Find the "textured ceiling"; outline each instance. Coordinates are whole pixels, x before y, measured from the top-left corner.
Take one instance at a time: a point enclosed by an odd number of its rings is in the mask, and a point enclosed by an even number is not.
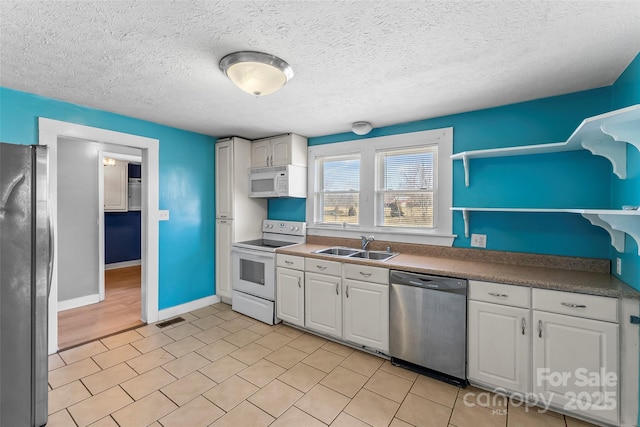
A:
[[[640,1],[449,1],[159,1],[4,1],[0,1],[0,85],[11,88],[215,136],[237,135],[255,138],[287,132],[316,136],[350,131],[350,123],[363,119],[378,127],[611,85],[640,50]],[[217,68],[222,56],[238,50],[258,50],[281,57],[294,68],[295,78],[278,93],[257,99],[235,87]]]

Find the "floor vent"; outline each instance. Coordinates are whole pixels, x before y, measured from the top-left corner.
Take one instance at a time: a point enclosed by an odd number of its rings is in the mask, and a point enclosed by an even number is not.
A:
[[[185,319],[181,317],[175,317],[177,318],[170,319],[166,321],[156,324],[157,327],[162,328],[184,321]]]

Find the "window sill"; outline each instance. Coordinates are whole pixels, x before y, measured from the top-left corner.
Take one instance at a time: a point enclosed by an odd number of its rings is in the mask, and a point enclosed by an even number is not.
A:
[[[311,226],[307,225],[307,234],[313,236],[352,238],[358,239],[363,235],[374,235],[377,240],[403,243],[424,244],[451,247],[455,238],[457,235],[439,233],[421,232],[423,233],[416,232],[398,231],[390,232],[387,230],[368,230],[348,228],[338,228],[323,226]]]

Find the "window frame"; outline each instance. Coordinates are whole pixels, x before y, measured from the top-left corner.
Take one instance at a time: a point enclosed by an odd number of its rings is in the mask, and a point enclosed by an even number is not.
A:
[[[439,129],[399,134],[318,145],[308,146],[308,195],[306,209],[307,231],[308,235],[339,237],[358,238],[363,234],[374,234],[378,240],[428,244],[443,246],[452,246],[455,237],[452,233],[453,227],[452,208],[452,175],[453,127]],[[436,209],[434,209],[435,227],[427,229],[375,226],[377,178],[377,164],[376,153],[381,150],[419,147],[427,145],[438,145],[437,166],[437,174],[434,185],[436,192]],[[316,158],[322,157],[346,155],[360,153],[360,179],[359,224],[335,224],[315,223],[317,183]]]

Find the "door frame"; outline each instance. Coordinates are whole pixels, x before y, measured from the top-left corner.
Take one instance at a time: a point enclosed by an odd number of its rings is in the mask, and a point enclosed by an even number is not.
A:
[[[142,302],[141,313],[142,321],[149,323],[156,322],[159,316],[158,311],[159,227],[158,223],[159,189],[159,140],[120,132],[39,117],[38,121],[39,131],[39,144],[49,146],[48,192],[50,204],[52,231],[55,235],[57,228],[57,154],[59,137],[69,137],[142,149],[142,161],[146,166],[142,172],[142,180],[147,183],[142,192],[142,246],[141,254],[142,262],[141,291]],[[57,240],[54,239],[53,249],[54,258],[49,300],[49,338],[48,353],[52,354],[58,351],[58,268],[57,259],[58,247]]]
[[[99,300],[104,302],[105,296],[105,231],[104,208],[104,168],[103,163],[105,156],[113,159],[139,163],[143,164],[141,156],[131,155],[106,151],[99,151],[98,154],[98,273],[99,295]],[[140,237],[144,242],[144,236]],[[147,185],[143,182],[142,186]],[[141,189],[144,193],[144,189]]]

